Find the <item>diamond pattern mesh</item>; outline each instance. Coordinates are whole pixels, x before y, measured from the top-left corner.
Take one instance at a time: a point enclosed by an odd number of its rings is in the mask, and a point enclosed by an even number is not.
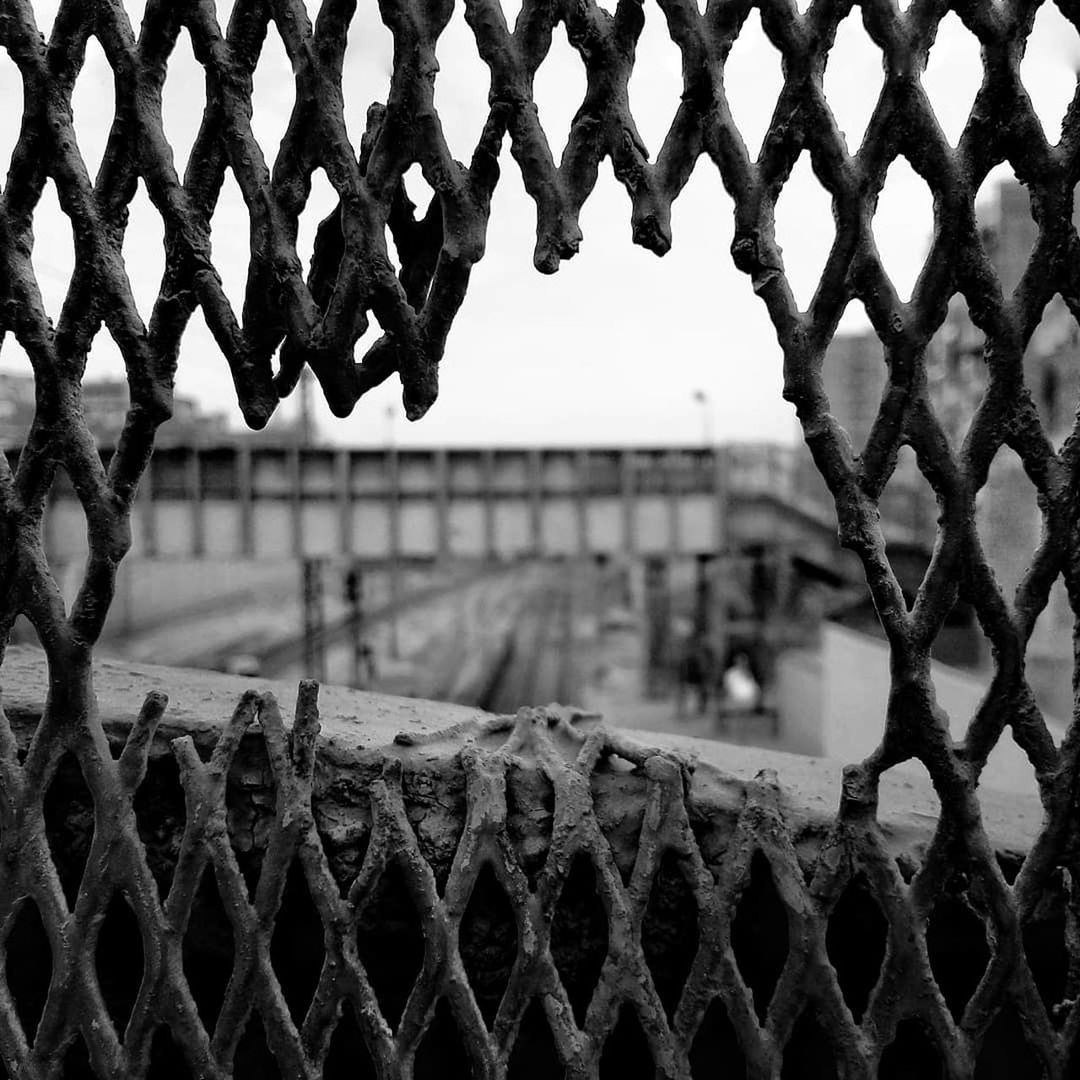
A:
[[[84,1058],[99,1076],[142,1075],[164,1023],[195,1075],[226,1076],[253,1008],[282,1075],[318,1076],[344,999],[380,1077],[432,1068],[424,1031],[456,1026],[475,1075],[503,1075],[521,1018],[536,999],[568,1076],[603,1074],[610,1033],[647,1046],[658,1074],[687,1075],[703,1022],[717,1000],[752,1075],[803,1075],[793,1057],[851,1076],[924,1067],[938,1053],[950,1076],[992,1070],[1007,1046],[1026,1045],[1030,1074],[1066,1075],[1077,1038],[1075,917],[1066,919],[1061,948],[1070,956],[1057,1007],[1049,1012],[1025,953],[1025,934],[1055,882],[1075,880],[1076,730],[1056,747],[1025,678],[1025,648],[1055,580],[1062,577],[1076,612],[1077,438],[1054,450],[1023,378],[1023,350],[1055,294],[1078,315],[1078,239],[1072,221],[1080,123],[1074,101],[1056,145],[1048,145],[1018,73],[1037,3],[959,3],[953,8],[981,47],[984,79],[956,149],[944,140],[919,79],[947,4],[867,0],[858,11],[883,60],[885,79],[861,146],[849,155],[821,87],[830,49],[850,3],[817,0],[802,14],[787,0],[757,4],[765,32],[783,58],[784,84],[758,158],[751,161],[725,98],[725,62],[752,7],[736,0],[665,0],[652,9],[682,54],[684,88],[662,148],[650,161],[629,110],[627,86],[646,12],[638,2],[525,3],[512,30],[494,0],[468,0],[465,14],[491,78],[488,119],[468,165],[453,160],[434,108],[435,48],[453,7],[387,0],[380,12],[396,43],[386,102],[371,105],[361,146],[350,145],[343,119],[342,73],[353,2],[324,0],[314,24],[300,0],[238,0],[223,35],[210,2],[150,0],[137,38],[119,0],[64,0],[47,43],[38,33],[30,0],[2,0],[0,41],[22,74],[26,110],[0,200],[0,333],[14,334],[34,365],[38,416],[15,468],[0,456],[0,639],[21,613],[31,620],[48,654],[49,700],[32,742],[23,749],[0,723],[0,944],[8,957],[19,914],[33,903],[52,952],[51,981],[31,1048],[7,976],[0,978],[0,1058],[13,1076],[72,1073]],[[116,762],[95,713],[90,662],[129,539],[129,510],[159,423],[168,416],[179,340],[197,306],[229,364],[245,419],[260,427],[309,365],[335,413],[346,414],[365,391],[397,372],[412,418],[435,399],[437,366],[483,244],[505,138],[537,210],[536,268],[551,273],[582,241],[577,218],[606,156],[630,198],[633,240],[662,255],[670,245],[670,207],[703,157],[716,166],[735,204],[734,260],[766,304],[784,354],[785,394],[796,405],[813,458],[835,497],[841,542],[858,553],[892,652],[892,691],[878,751],[848,771],[834,833],[805,883],[772,781],[752,786],[719,875],[707,873],[688,816],[685,770],[668,755],[587,739],[574,765],[550,757],[543,723],[521,719],[502,750],[466,749],[467,823],[442,895],[412,836],[393,763],[370,786],[372,841],[346,897],[331,880],[310,817],[316,722],[311,688],[303,690],[291,744],[271,700],[247,696],[207,763],[182,739],[177,745],[186,817],[176,876],[163,901],[147,863],[132,802],[163,699],[151,696]],[[393,860],[423,925],[423,967],[394,1034],[384,1020],[350,931],[357,903]],[[975,497],[1004,446],[1016,452],[1039,495],[1043,534],[1014,599],[999,590],[975,527]],[[859,457],[830,413],[820,374],[825,351],[849,302],[860,301],[884,347],[889,377],[877,419]],[[991,749],[1007,736],[1024,748],[1039,784],[1046,821],[1014,881],[1006,882],[981,823],[976,788]],[[940,508],[937,545],[920,591],[909,608],[888,560],[876,507],[904,444],[912,447]],[[986,389],[962,445],[952,447],[928,397],[925,351],[957,294],[985,339]],[[870,223],[889,165],[902,155],[934,194],[934,237],[909,303],[900,302],[876,250]],[[994,682],[959,743],[953,743],[930,681],[929,648],[958,598],[971,603],[994,650]],[[832,199],[836,237],[809,309],[797,310],[774,232],[774,206],[802,153]],[[555,906],[577,852],[591,862],[608,938],[596,988],[579,1023],[548,946]],[[226,828],[223,779],[242,732],[257,717],[278,789],[257,887],[250,898]],[[513,966],[489,1030],[469,982],[455,938],[483,867],[509,899],[516,924]],[[911,883],[885,855],[874,815],[881,774],[913,757],[928,769],[941,804],[940,825]],[[324,929],[325,956],[311,1005],[298,1018],[274,977],[270,945],[290,866],[296,859]],[[183,973],[182,942],[196,887],[211,866],[236,950],[217,1022],[204,1026]],[[1004,292],[975,220],[974,196],[991,169],[1005,160],[1029,189],[1037,240],[1015,288]],[[554,836],[534,886],[506,844],[506,762],[527,741],[555,789]],[[649,780],[642,833],[630,878],[623,882],[592,810],[589,780],[603,752],[634,762]],[[71,910],[47,841],[41,799],[65,752],[84,776],[96,828]],[[80,386],[89,347],[103,326],[125,357],[132,401],[119,448],[104,468],[81,411]],[[86,514],[90,548],[84,583],[69,612],[48,570],[41,533],[45,501],[57,469],[67,470]],[[587,92],[557,164],[532,99],[533,81],[560,22],[586,68]],[[161,123],[161,87],[182,26],[206,74],[208,106],[183,178],[179,177]],[[251,131],[251,78],[272,18],[297,75],[292,119],[271,166]],[[76,269],[56,326],[46,317],[32,263],[34,210],[50,178],[75,236]],[[87,175],[71,115],[71,93],[92,35],[115,73],[116,116],[98,176]],[[140,178],[164,224],[168,264],[148,325],[138,315],[121,251],[128,207]],[[93,961],[102,932],[124,918],[125,903],[139,923],[145,968],[122,1039],[108,1016]],[[250,214],[251,259],[242,313],[229,306],[210,244],[210,224],[226,170],[233,172]],[[696,916],[698,942],[685,979],[650,974],[650,897],[660,879]],[[887,926],[882,973],[876,984],[851,960],[829,962],[829,915],[841,908]],[[930,969],[942,910],[988,955],[985,974],[958,988]],[[784,956],[737,933],[740,897],[755,877],[788,927]],[[316,168],[324,169],[341,203],[320,227],[307,277],[296,256],[297,224]],[[401,178],[417,162],[437,197],[418,219]],[[384,333],[357,363],[353,349],[373,317]],[[397,273],[385,244],[388,227],[401,265]]]
[[[165,703],[152,694],[128,734],[115,767],[119,782],[106,807],[94,806],[89,855],[69,907],[35,816],[51,783],[28,756],[24,769],[4,757],[8,848],[22,851],[0,879],[5,918],[0,975],[0,1043],[11,1075],[44,1075],[75,1037],[83,1039],[94,1075],[156,1075],[152,1047],[166,1029],[191,1075],[222,1076],[252,1067],[251,1030],[262,1028],[262,1057],[284,1076],[340,1075],[334,1045],[353,1024],[359,1032],[349,1075],[424,1075],[423,1058],[436,1053],[436,1075],[515,1075],[516,1044],[549,1045],[549,1075],[587,1076],[644,1055],[641,1075],[682,1076],[745,1066],[752,1075],[802,1075],[814,1053],[845,1075],[877,1075],[878,1064],[921,1047],[932,1067],[967,1076],[1001,1015],[1018,1029],[1002,1052],[1055,1067],[1073,1035],[1074,1004],[1045,1009],[1023,953],[1012,901],[975,879],[956,888],[956,864],[943,869],[931,856],[908,887],[853,772],[847,776],[839,817],[810,854],[796,852],[797,835],[775,773],[761,772],[732,807],[697,779],[693,761],[598,728],[586,732],[559,713],[531,709],[436,735],[439,746],[403,733],[395,750],[361,751],[344,770],[317,767],[319,723],[314,682],[302,686],[291,732],[271,695],[247,694],[212,746],[186,735],[171,741],[187,815],[174,829],[168,874],[159,874],[163,836],[141,839],[133,797],[148,777],[147,759]],[[30,904],[64,934],[36,1025],[19,1005],[29,980],[11,968],[18,912]],[[108,944],[129,949],[141,938],[143,958],[117,1019],[119,957],[99,944],[113,914],[109,898],[130,908],[138,925]],[[222,938],[204,894],[211,878],[227,946],[212,1010],[206,1007],[209,938]],[[954,941],[989,928],[997,940],[985,974]],[[446,849],[437,818],[416,813],[425,797],[463,827]],[[528,796],[540,776],[550,786],[549,831],[535,829],[538,804]],[[948,968],[935,970],[938,933],[953,942]],[[254,809],[246,817],[229,788],[238,781]],[[963,910],[938,932],[939,904]],[[420,953],[402,948],[402,925],[411,926]],[[451,795],[454,773],[464,780],[462,804]],[[491,979],[500,939],[505,944],[502,970]],[[193,963],[187,950],[194,936],[203,950]],[[53,856],[66,868],[71,849]]]

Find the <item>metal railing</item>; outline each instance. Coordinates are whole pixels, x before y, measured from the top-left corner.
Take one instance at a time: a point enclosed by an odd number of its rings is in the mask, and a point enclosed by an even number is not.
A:
[[[785,1045],[807,1045],[825,1074],[871,1075],[899,1039],[960,1077],[1005,1045],[1026,1047],[1028,1073],[1061,1076],[1076,1065],[1080,968],[1071,895],[1060,946],[1068,961],[1056,1009],[1047,1009],[1025,950],[1025,931],[1054,881],[1076,882],[1077,729],[1054,745],[1024,675],[1025,646],[1055,578],[1064,577],[1074,612],[1080,597],[1076,548],[1078,439],[1054,450],[1023,380],[1023,349],[1056,292],[1077,315],[1079,248],[1071,217],[1080,143],[1080,108],[1070,107],[1058,145],[1048,145],[1017,72],[1038,4],[1024,0],[956,6],[981,48],[985,78],[957,148],[947,145],[919,81],[946,5],[866,0],[860,10],[867,35],[882,52],[886,78],[860,149],[850,155],[823,94],[823,71],[847,3],[761,0],[762,27],[783,58],[785,83],[756,162],[732,122],[724,87],[725,62],[751,8],[735,0],[663,0],[655,10],[682,55],[684,85],[664,147],[649,161],[629,110],[627,86],[645,13],[636,0],[622,0],[612,15],[590,0],[526,4],[511,30],[496,0],[467,0],[466,17],[491,76],[488,119],[468,166],[452,160],[435,112],[436,43],[451,14],[451,3],[384,0],[380,14],[394,37],[394,68],[385,103],[372,104],[361,146],[348,142],[341,83],[352,0],[325,0],[313,25],[301,0],[237,0],[225,35],[208,0],[149,0],[137,38],[119,0],[63,0],[48,42],[38,33],[30,0],[1,0],[0,41],[24,80],[24,120],[0,200],[0,331],[15,335],[33,364],[38,402],[34,425],[14,469],[0,457],[0,641],[25,614],[45,647],[49,696],[32,739],[22,748],[0,722],[0,943],[8,957],[20,909],[36,906],[53,961],[37,1034],[23,1030],[7,976],[0,974],[0,1059],[13,1077],[53,1075],[78,1035],[98,1076],[142,1075],[155,1025],[168,1024],[194,1075],[227,1076],[241,1025],[255,1007],[283,1073],[318,1075],[338,1002],[348,996],[378,1075],[409,1074],[421,1031],[454,1022],[469,1032],[477,1075],[502,1075],[525,1001],[503,1001],[496,1051],[460,978],[452,940],[480,864],[488,862],[516,907],[518,986],[543,993],[557,1061],[573,1076],[593,1074],[614,1014],[614,982],[603,980],[584,1021],[569,1014],[544,947],[541,914],[568,870],[553,841],[538,894],[498,845],[503,790],[496,766],[480,753],[463,754],[479,785],[458,851],[461,870],[444,896],[406,841],[410,830],[386,778],[370,787],[385,838],[370,845],[353,890],[365,890],[396,852],[422,917],[425,960],[405,1034],[393,1037],[373,1005],[344,929],[355,908],[327,884],[304,810],[315,754],[312,692],[304,691],[290,748],[270,702],[247,697],[207,765],[182,741],[175,746],[187,800],[182,866],[163,902],[148,867],[134,802],[148,738],[166,703],[151,695],[121,757],[114,761],[96,713],[91,661],[130,535],[129,512],[159,424],[168,416],[179,339],[197,306],[230,366],[243,415],[259,427],[310,365],[335,413],[346,414],[365,391],[397,373],[411,418],[433,402],[438,362],[483,244],[505,136],[537,210],[536,268],[551,273],[580,246],[579,213],[607,156],[630,198],[633,240],[662,255],[670,245],[670,205],[706,157],[735,201],[734,260],[768,308],[784,355],[785,389],[836,504],[841,542],[859,554],[892,654],[893,688],[878,750],[848,771],[835,833],[812,874],[828,885],[810,896],[795,878],[779,813],[748,808],[734,866],[757,850],[771,871],[802,965],[787,963],[770,1007],[750,1010],[725,937],[736,897],[691,870],[701,918],[693,970],[670,1024],[634,947],[638,925],[607,870],[596,881],[610,929],[604,971],[631,974],[643,988],[625,1000],[662,1074],[686,1073],[686,1041],[712,998],[722,1002],[754,1076],[778,1073]],[[258,713],[281,794],[254,906],[245,906],[221,828],[221,779],[237,737]],[[1040,497],[1043,537],[1012,602],[998,588],[975,527],[974,501],[995,455],[1006,444],[1020,456]],[[859,458],[828,411],[821,362],[846,305],[860,300],[884,346],[889,378],[878,417]],[[1005,736],[1026,750],[1043,799],[1044,826],[1013,882],[1005,881],[981,822],[976,786],[990,751]],[[985,337],[986,391],[961,448],[952,450],[927,396],[925,349],[958,291]],[[823,972],[821,925],[854,875],[893,922],[880,975],[860,1024]],[[903,154],[935,195],[934,237],[910,302],[901,303],[879,260],[869,224],[890,162]],[[797,310],[773,229],[774,204],[803,152],[832,198],[837,235],[809,309]],[[905,443],[936,494],[940,514],[935,555],[910,610],[888,560],[876,508]],[[283,1010],[266,943],[295,854],[330,942],[314,1003],[299,1026]],[[934,702],[929,648],[958,597],[972,604],[996,657],[992,687],[957,745]],[[211,859],[238,951],[224,1007],[212,1031],[195,1013],[176,953],[200,870]],[[913,757],[927,767],[940,801],[940,824],[911,882],[885,853],[873,815],[881,775]],[[1025,273],[1006,296],[975,225],[974,195],[991,169],[1006,160],[1028,187],[1038,236]],[[93,843],[76,893],[66,898],[46,839],[43,800],[66,752],[77,760],[93,811]],[[132,407],[107,469],[82,416],[80,388],[89,348],[103,325],[126,360]],[[124,1030],[110,1022],[93,962],[102,915],[118,893],[136,915],[146,963]],[[532,82],[560,22],[586,68],[588,88],[557,165],[532,100]],[[89,550],[84,582],[69,611],[48,568],[41,532],[46,495],[60,468],[68,474],[87,518]],[[184,178],[178,177],[161,122],[161,89],[182,27],[207,75],[208,103]],[[272,169],[250,130],[252,74],[272,18],[296,73],[296,106]],[[31,259],[35,207],[50,177],[75,235],[75,271],[57,325],[46,318]],[[168,264],[149,323],[139,318],[121,254],[128,206],[140,178],[164,223]],[[115,72],[116,114],[101,169],[88,177],[71,114],[71,93],[92,34]],[[959,1007],[927,963],[927,920],[944,903],[983,929],[988,965]],[[209,226],[226,169],[237,178],[251,217],[251,260],[242,319],[229,306],[209,244]],[[643,842],[628,895],[647,894],[660,847],[698,867],[675,768],[646,810],[682,823]],[[342,201],[319,229],[307,278],[296,256],[297,221],[319,167]],[[559,821],[588,806],[587,770],[544,759]],[[417,161],[436,197],[418,220],[401,178]],[[385,332],[358,363],[352,349],[373,315]],[[386,227],[398,247],[400,274],[387,256]],[[605,841],[589,832],[594,859]]]

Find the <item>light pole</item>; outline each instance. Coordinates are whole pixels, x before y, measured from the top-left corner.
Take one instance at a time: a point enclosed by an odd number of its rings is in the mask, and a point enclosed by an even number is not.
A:
[[[693,400],[700,407],[702,443],[710,472],[716,502],[714,514],[715,530],[713,552],[699,553],[696,569],[695,602],[695,636],[699,642],[707,644],[712,660],[708,671],[702,673],[703,679],[718,681],[725,667],[727,645],[726,604],[732,570],[727,543],[728,490],[725,464],[715,438],[711,400],[707,392],[700,388],[693,391]],[[704,687],[703,706],[708,699],[708,691],[719,687]]]
[[[389,626],[390,633],[389,652],[392,661],[400,658],[400,641],[398,619],[398,608],[401,600],[400,589],[400,504],[399,473],[395,426],[396,408],[392,405],[388,405],[385,412],[386,422],[386,461],[389,484],[390,545],[389,576],[390,609]]]
[[[701,407],[702,429],[702,444],[707,449],[712,449],[714,444],[713,439],[713,433],[711,403],[708,395],[704,390],[698,389],[693,392],[693,401]]]

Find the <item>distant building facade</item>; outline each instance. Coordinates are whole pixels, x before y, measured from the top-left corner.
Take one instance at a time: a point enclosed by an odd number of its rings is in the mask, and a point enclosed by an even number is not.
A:
[[[1030,564],[1041,537],[1041,520],[1035,490],[1015,452],[1003,446],[992,463],[986,484],[977,497],[977,521],[984,551],[1007,598],[1011,597]],[[1023,361],[1025,383],[1038,410],[1042,425],[1051,442],[1059,448],[1072,427],[1080,392],[1080,328],[1059,295],[1049,302],[1026,350]],[[987,386],[983,333],[974,325],[963,297],[954,296],[946,320],[928,352],[928,379],[933,406],[953,447],[959,449]],[[1057,581],[1047,607],[1037,624],[1027,651],[1027,673],[1042,707],[1060,718],[1070,716],[1072,705],[1072,617],[1063,581]],[[1007,297],[1021,280],[1037,236],[1027,189],[1014,179],[1000,184],[981,224],[981,238],[998,275]],[[1080,223],[1080,215],[1074,211],[1074,224]]]
[[[1041,540],[1041,518],[1034,489],[1017,454],[1003,446],[993,461],[986,484],[977,497],[977,520],[983,548],[1006,596],[1011,599]],[[953,296],[945,322],[927,350],[927,377],[931,404],[953,448],[959,450],[987,387],[983,332],[973,323],[963,296]],[[1072,428],[1080,393],[1080,328],[1060,296],[1055,296],[1046,308],[1024,356],[1024,377],[1047,435],[1059,447]],[[832,413],[850,435],[856,455],[862,451],[873,425],[887,380],[882,343],[872,331],[836,335],[826,354],[821,375]],[[1028,675],[1042,706],[1054,716],[1071,715],[1072,616],[1063,582],[1057,581],[1026,653]],[[999,185],[992,203],[980,212],[980,236],[1008,297],[1022,278],[1037,236],[1027,190],[1014,179]],[[937,509],[930,486],[919,475],[913,453],[906,447],[882,499],[883,518],[900,519],[895,501],[885,515],[886,500],[908,499],[913,513],[932,530]],[[813,485],[813,469],[807,459],[804,480]],[[989,664],[989,645],[985,646],[983,664]],[[1080,226],[1080,213],[1074,213],[1074,223]]]
[[[887,377],[882,344],[872,329],[859,333],[837,335],[828,347],[822,370],[824,388],[829,400],[831,412],[848,433],[857,454],[865,444],[878,412]]]
[[[35,409],[35,389],[33,376],[0,371],[0,447],[12,447],[22,445],[33,418]]]
[[[232,442],[245,436],[230,430],[225,413],[206,413],[195,398],[177,395],[173,398],[173,415],[159,430],[155,446],[209,445]],[[129,404],[128,386],[124,379],[88,380],[83,386],[83,412],[90,430],[101,448],[115,447],[123,427]],[[34,417],[35,396],[33,375],[0,371],[0,447],[7,449],[18,448],[24,442]]]
[[[822,368],[823,385],[829,400],[829,411],[849,435],[855,455],[860,454],[865,446],[878,413],[887,380],[887,371],[882,343],[871,329],[863,332],[836,335],[827,349]],[[902,446],[894,473],[881,497],[882,519],[905,524],[931,541],[935,527],[936,507],[932,490],[919,473],[914,453],[907,447]],[[800,487],[807,492],[818,492],[822,500],[832,501],[807,452],[800,466]]]

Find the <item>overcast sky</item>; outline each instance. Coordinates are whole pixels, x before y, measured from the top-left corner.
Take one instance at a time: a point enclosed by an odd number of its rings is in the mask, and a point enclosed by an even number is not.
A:
[[[473,270],[468,295],[452,329],[442,365],[440,400],[420,423],[405,422],[396,378],[359,402],[350,419],[336,420],[319,405],[320,433],[340,443],[397,443],[693,442],[795,438],[795,413],[781,398],[781,356],[763,304],[731,264],[732,206],[715,168],[704,156],[673,208],[673,249],[662,259],[630,243],[630,202],[606,163],[582,216],[582,251],[551,277],[532,269],[535,216],[507,142],[501,156],[502,176],[494,198],[485,257]],[[487,111],[487,77],[459,3],[440,45],[436,102],[451,151],[468,162]],[[777,233],[796,298],[807,304],[834,236],[829,200],[812,175],[804,152],[777,208]],[[892,165],[873,228],[886,267],[906,299],[921,266],[932,225],[932,199],[925,185],[901,159]],[[1076,32],[1049,2],[1039,12],[1021,74],[1052,142],[1059,138],[1061,118],[1075,88],[1080,44]],[[655,156],[680,99],[680,63],[655,0],[645,0],[646,23],[630,88],[632,109],[647,147]],[[860,141],[882,83],[881,54],[865,35],[857,7],[842,24],[826,75],[826,92],[852,152]],[[732,51],[725,82],[736,120],[755,156],[781,86],[779,55],[764,36],[755,10]],[[951,12],[942,25],[923,81],[947,136],[955,145],[982,76],[977,41]],[[393,51],[390,34],[378,19],[374,0],[360,0],[346,61],[347,122],[357,147],[368,103],[385,99]],[[584,90],[584,70],[560,26],[535,84],[540,115],[557,160]],[[197,312],[184,338],[176,389],[240,421],[227,368]],[[47,310],[58,313],[73,264],[71,236],[50,181],[36,215],[34,261]],[[112,74],[93,39],[73,99],[80,145],[92,176],[98,167],[112,116]],[[165,126],[181,169],[202,116],[203,78],[184,32],[171,62],[165,92]],[[270,160],[286,127],[294,89],[284,50],[273,28],[257,71],[253,129]],[[162,226],[141,185],[131,210],[125,253],[136,300],[147,319],[162,275]],[[247,258],[247,215],[230,173],[213,224],[213,257],[237,312],[241,305]],[[0,49],[0,160],[6,161],[17,136],[22,89],[14,63]],[[321,171],[301,224],[299,253],[306,265],[316,225],[336,201]],[[90,375],[120,374],[123,363],[103,331],[90,358]],[[0,350],[0,370],[28,370],[26,358],[9,334]],[[38,0],[39,26],[47,33],[56,9],[55,0]],[[414,201],[426,205],[425,186],[415,167],[407,180]],[[866,325],[861,311],[849,311],[843,326],[854,330]],[[981,199],[1011,170],[1003,165],[987,181]],[[127,3],[134,23],[141,19],[142,3]],[[295,414],[295,398],[279,409],[283,419]],[[223,23],[232,4],[217,2]]]

